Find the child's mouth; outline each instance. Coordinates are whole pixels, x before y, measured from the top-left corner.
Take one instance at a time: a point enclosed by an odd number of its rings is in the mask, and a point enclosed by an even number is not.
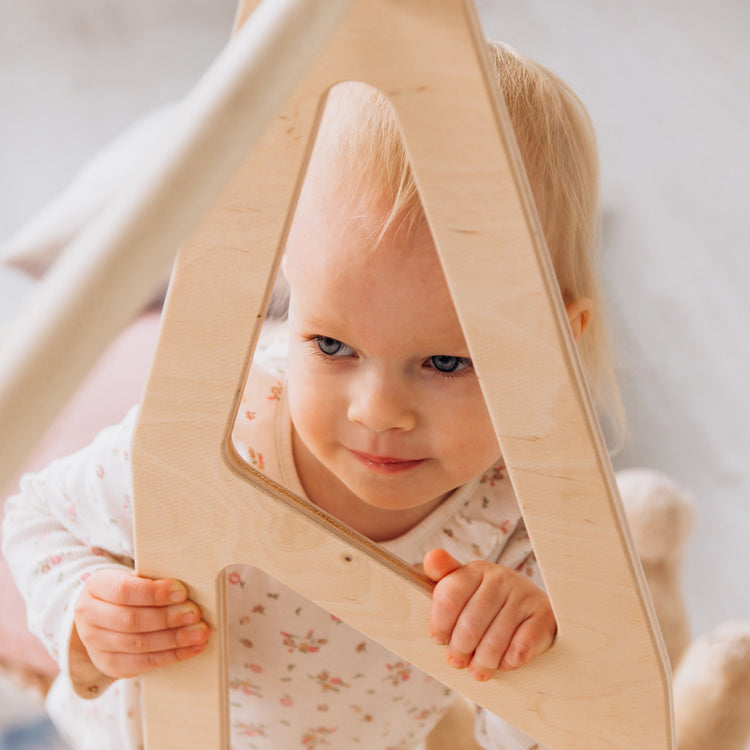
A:
[[[403,472],[415,468],[424,462],[425,459],[407,459],[385,456],[379,456],[351,450],[351,452],[363,465],[372,470],[388,474]]]

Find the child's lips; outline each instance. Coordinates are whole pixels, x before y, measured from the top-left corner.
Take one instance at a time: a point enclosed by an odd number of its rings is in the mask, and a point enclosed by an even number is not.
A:
[[[408,459],[389,456],[381,456],[358,451],[350,449],[352,454],[364,465],[370,469],[384,473],[396,473],[406,471],[415,468],[424,462],[426,459]]]

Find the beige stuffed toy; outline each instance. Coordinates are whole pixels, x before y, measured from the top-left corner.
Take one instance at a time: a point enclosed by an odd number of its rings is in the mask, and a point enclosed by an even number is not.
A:
[[[674,673],[673,690],[678,750],[746,750],[750,736],[750,623],[726,623],[691,642],[690,630],[680,587],[681,566],[684,548],[692,527],[693,504],[674,483],[656,471],[630,470],[618,474],[618,483],[633,537],[650,589]]]
[[[660,473],[643,468],[618,472],[617,480],[634,542],[649,586],[673,671],[673,690],[678,750],[746,750],[750,736],[750,623],[727,623],[691,642],[691,632],[681,589],[681,568],[685,546],[692,530],[694,510],[692,502],[676,484]],[[437,726],[428,740],[426,750],[480,750],[473,738],[473,708],[464,701],[458,701]]]

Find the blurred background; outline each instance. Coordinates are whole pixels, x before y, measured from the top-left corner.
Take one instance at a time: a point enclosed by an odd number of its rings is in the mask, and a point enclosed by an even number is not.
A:
[[[749,537],[750,377],[750,260],[746,207],[750,191],[750,48],[750,5],[740,0],[635,0],[626,4],[593,0],[528,0],[524,3],[478,0],[478,7],[487,35],[508,42],[546,65],[571,84],[591,112],[601,149],[603,214],[602,268],[610,303],[618,376],[628,414],[630,439],[614,460],[617,469],[644,465],[665,472],[695,497],[698,521],[687,552],[684,583],[693,629],[701,634],[727,619],[750,620],[750,589],[746,582]],[[139,118],[183,96],[229,38],[236,0],[26,0],[22,3],[0,0],[0,245],[33,220],[69,183],[95,153]],[[33,291],[33,281],[20,272],[0,267],[0,327],[13,320]],[[0,682],[0,725],[10,727],[29,722],[25,696],[16,706],[11,691]],[[0,750],[33,747],[15,728],[0,741]]]

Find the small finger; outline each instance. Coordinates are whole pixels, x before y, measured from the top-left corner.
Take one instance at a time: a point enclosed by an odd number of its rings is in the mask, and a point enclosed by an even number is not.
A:
[[[175,579],[152,579],[140,577],[133,573],[115,569],[105,569],[90,578],[87,583],[87,587],[91,595],[100,600],[126,606],[144,607],[151,606],[165,606],[186,601],[188,597],[187,589],[181,582]]]
[[[207,641],[196,645],[143,654],[101,654],[96,665],[103,673],[118,678],[122,677],[128,678],[149,672],[157,668],[169,665],[192,658],[202,653],[207,645]]]
[[[519,668],[550,648],[554,640],[556,629],[554,617],[550,615],[542,617],[532,617],[524,621],[517,627],[501,660],[499,667],[505,671],[511,671]]]
[[[429,633],[434,642],[444,645],[452,642],[454,629],[464,609],[481,583],[482,575],[473,569],[465,566],[439,580],[433,592],[433,597]]]
[[[85,603],[87,621],[93,626],[106,630],[122,633],[147,633],[184,626],[197,624],[201,619],[200,608],[193,602],[189,601],[165,607],[140,607],[116,605],[93,598]]]
[[[88,635],[89,643],[95,646],[100,652],[114,654],[147,654],[188,647],[205,643],[209,636],[209,627],[205,622],[185,627],[144,633],[122,633],[99,629],[93,629]]]
[[[489,626],[474,651],[469,669],[473,677],[480,681],[487,681],[496,673],[518,627],[518,614],[510,608],[504,608],[495,618]]]
[[[460,613],[452,632],[448,649],[449,653],[449,660],[454,651],[456,656],[473,654],[484,640],[492,635],[494,627],[502,635],[503,616],[506,598],[505,593],[501,587],[489,585],[485,579],[477,588]],[[513,629],[508,633],[508,637],[513,634]],[[498,662],[502,653],[498,654]]]

